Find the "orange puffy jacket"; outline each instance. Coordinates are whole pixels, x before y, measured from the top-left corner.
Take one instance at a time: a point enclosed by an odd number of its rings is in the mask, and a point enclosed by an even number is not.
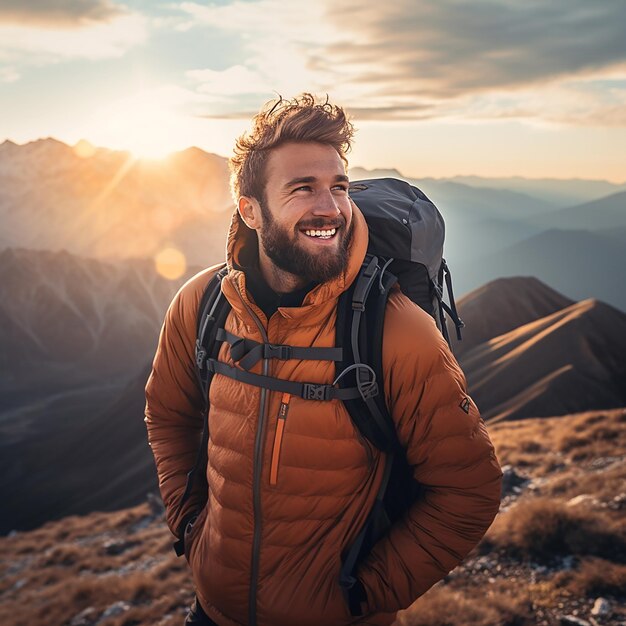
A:
[[[353,541],[372,506],[382,477],[383,455],[357,432],[342,401],[311,401],[261,389],[215,374],[210,390],[207,483],[198,486],[183,507],[179,506],[189,469],[193,466],[202,432],[202,400],[194,368],[194,351],[199,300],[215,269],[207,269],[189,280],[177,293],[167,312],[146,390],[146,422],[170,529],[176,534],[183,519],[208,498],[186,540],[186,552],[201,607],[219,626],[325,626],[353,624],[391,624],[398,609],[407,607],[460,562],[485,533],[499,508],[501,471],[477,407],[466,394],[466,379],[431,317],[396,289],[389,298],[384,331],[383,360],[385,397],[416,480],[425,487],[423,496],[375,547],[356,573],[368,594],[364,617],[352,617],[338,583],[342,551]],[[337,297],[357,276],[366,252],[368,236],[364,216],[356,209],[353,216],[355,231],[345,275],[311,289],[299,308],[282,307],[268,320],[249,296],[240,263],[248,232],[235,212],[227,242],[228,273],[221,288],[232,307],[225,326],[228,332],[263,343],[261,325],[270,343],[310,347],[334,346]],[[302,382],[333,383],[334,363],[325,361],[272,360],[258,363],[251,371]],[[228,344],[222,344],[218,359],[233,366]]]

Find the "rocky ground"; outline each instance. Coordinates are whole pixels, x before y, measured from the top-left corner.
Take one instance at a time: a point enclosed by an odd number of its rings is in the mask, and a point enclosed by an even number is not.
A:
[[[479,547],[455,570],[407,610],[405,623],[417,626],[471,625],[559,625],[598,626],[626,623],[626,409],[496,424],[490,430],[505,472],[505,489],[501,512]],[[113,513],[98,513],[51,522],[34,531],[15,533],[0,539],[0,623],[4,625],[123,626],[141,625],[180,626],[193,595],[186,563],[174,555],[158,499],[154,498],[142,505]]]

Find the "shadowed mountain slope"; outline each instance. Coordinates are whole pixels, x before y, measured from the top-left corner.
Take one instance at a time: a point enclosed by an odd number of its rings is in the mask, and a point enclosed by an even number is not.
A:
[[[21,388],[36,392],[45,388],[57,389],[106,379],[124,381],[145,364],[146,355],[154,350],[165,311],[182,280],[170,281],[160,276],[151,261],[128,261],[120,263],[107,263],[62,252],[7,249],[0,251],[0,357],[0,394],[20,392]]]
[[[3,422],[0,426],[0,492],[3,504],[0,520],[0,534],[15,528],[34,528],[51,519],[57,519],[73,514],[84,514],[96,510],[114,510],[142,502],[148,492],[158,492],[154,460],[148,445],[144,416],[144,388],[150,371],[147,366],[125,387],[103,385],[65,394],[45,404],[46,419],[41,419],[41,412],[31,415],[24,409],[19,424]]]

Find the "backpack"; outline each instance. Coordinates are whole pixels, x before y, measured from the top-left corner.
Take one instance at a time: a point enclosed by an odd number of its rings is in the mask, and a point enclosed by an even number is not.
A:
[[[234,336],[223,329],[231,306],[221,292],[221,281],[227,273],[224,265],[211,279],[202,297],[198,311],[196,350],[196,368],[205,403],[202,441],[194,466],[187,475],[187,483],[179,507],[189,498],[196,475],[206,477],[208,434],[208,395],[212,377],[216,372],[249,384],[314,400],[342,399],[357,430],[387,456],[381,485],[366,522],[353,543],[341,556],[342,565],[339,581],[353,616],[361,614],[355,574],[359,564],[369,553],[373,546],[406,511],[420,494],[420,485],[414,480],[378,382],[383,380],[382,355],[383,325],[388,296],[396,281],[407,296],[432,316],[449,344],[445,312],[452,318],[460,341],[463,323],[458,316],[454,301],[450,274],[442,255],[445,230],[443,218],[435,206],[421,191],[402,180],[385,178],[358,181],[351,184],[349,192],[366,218],[370,235],[368,251],[359,274],[352,284],[338,299],[335,348],[310,348],[265,344]],[[259,360],[268,358],[334,361],[336,377],[332,385],[296,382],[255,374],[249,371]],[[232,359],[240,364],[238,368],[216,360],[222,342],[230,343]],[[177,555],[185,553],[182,537],[174,544]],[[444,279],[451,305],[443,301]]]

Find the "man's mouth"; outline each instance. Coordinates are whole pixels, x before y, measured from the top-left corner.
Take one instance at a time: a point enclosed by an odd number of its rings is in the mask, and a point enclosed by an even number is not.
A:
[[[313,238],[326,239],[331,239],[337,233],[337,228],[331,228],[329,229],[307,229],[302,231],[306,235]]]

